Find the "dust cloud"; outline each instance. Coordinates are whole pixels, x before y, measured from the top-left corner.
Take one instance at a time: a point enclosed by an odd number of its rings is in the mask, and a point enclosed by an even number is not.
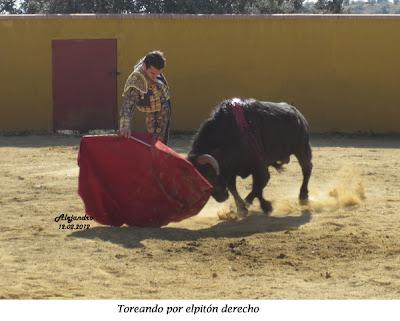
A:
[[[363,179],[360,173],[352,166],[343,166],[333,175],[334,179],[330,182],[318,189],[310,189],[308,204],[300,204],[296,196],[288,198],[272,200],[273,210],[273,214],[283,214],[298,213],[307,210],[311,212],[331,211],[354,206],[361,204],[366,199]],[[237,220],[241,218],[241,215],[237,213],[234,204],[229,204],[217,212],[219,220]]]

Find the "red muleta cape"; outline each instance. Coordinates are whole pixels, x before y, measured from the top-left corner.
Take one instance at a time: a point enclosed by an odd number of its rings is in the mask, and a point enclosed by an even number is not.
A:
[[[124,224],[143,227],[159,227],[172,222],[178,222],[199,213],[207,201],[211,193],[212,187],[209,183],[194,167],[191,163],[160,141],[152,142],[152,136],[145,133],[135,133],[133,137],[127,138],[116,136],[85,136],[81,139],[78,157],[78,164],[80,168],[78,192],[85,205],[86,214],[92,217],[98,222],[105,225],[120,226]]]

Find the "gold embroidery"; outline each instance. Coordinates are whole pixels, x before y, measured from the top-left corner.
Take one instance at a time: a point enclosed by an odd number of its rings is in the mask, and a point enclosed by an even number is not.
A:
[[[134,70],[129,76],[125,84],[124,89],[123,96],[130,88],[134,88],[138,90],[142,94],[146,94],[148,91],[148,85],[144,75],[140,72],[138,70]]]

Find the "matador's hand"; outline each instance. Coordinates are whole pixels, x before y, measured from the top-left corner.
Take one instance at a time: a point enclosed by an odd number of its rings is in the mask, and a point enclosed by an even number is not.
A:
[[[127,138],[131,136],[131,129],[129,128],[121,128],[119,132],[119,135],[124,137]]]

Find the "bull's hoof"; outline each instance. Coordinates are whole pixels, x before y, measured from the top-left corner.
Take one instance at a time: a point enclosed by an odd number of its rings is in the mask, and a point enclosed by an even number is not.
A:
[[[308,198],[304,199],[299,199],[299,204],[303,206],[310,204],[309,203],[309,202]]]
[[[299,199],[300,201],[304,200],[308,200],[308,189],[306,188],[301,188],[300,191],[299,195]]]
[[[247,216],[248,212],[247,208],[243,207],[237,209],[237,214],[238,212],[239,216],[243,217]]]
[[[300,191],[299,200],[300,205],[308,205],[308,192],[305,188],[304,192],[303,190]]]
[[[263,200],[260,201],[260,206],[264,213],[268,214],[272,212],[273,209],[272,206],[271,202]]]

